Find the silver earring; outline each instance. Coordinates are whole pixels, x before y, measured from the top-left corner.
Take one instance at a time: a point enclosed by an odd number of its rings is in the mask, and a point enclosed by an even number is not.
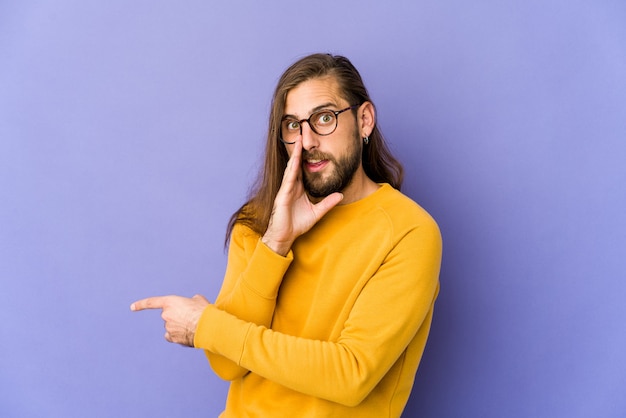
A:
[[[363,138],[364,143],[366,144],[364,145],[368,145],[369,143],[369,136],[368,138],[367,136]]]

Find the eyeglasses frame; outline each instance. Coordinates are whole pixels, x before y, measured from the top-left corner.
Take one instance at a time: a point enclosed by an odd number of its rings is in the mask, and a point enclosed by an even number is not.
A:
[[[352,105],[344,109],[336,111],[332,110],[323,109],[315,112],[311,114],[308,118],[300,120],[295,120],[299,125],[300,131],[300,135],[302,135],[303,122],[307,122],[311,130],[317,135],[322,136],[326,136],[330,135],[335,132],[338,126],[338,116],[342,113],[359,107],[361,105]],[[335,126],[331,132],[324,134],[318,133],[314,127],[310,120],[313,116],[322,112],[328,112],[326,111],[333,113],[335,116]],[[281,121],[281,127],[279,137],[280,141],[285,144],[290,145],[295,144],[295,142],[288,142],[282,139],[282,123],[285,119],[283,118]]]

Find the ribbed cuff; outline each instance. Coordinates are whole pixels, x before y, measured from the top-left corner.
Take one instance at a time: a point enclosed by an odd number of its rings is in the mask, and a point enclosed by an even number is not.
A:
[[[238,364],[240,363],[246,337],[249,329],[253,324],[249,322],[243,321],[232,315],[226,312],[221,310],[214,305],[209,305],[204,311],[198,323],[194,338],[194,347],[210,351],[223,356]]]
[[[259,239],[256,247],[249,261],[249,266],[255,266],[253,271],[249,271],[245,282],[246,286],[259,295],[267,299],[275,299],[283,277],[293,260],[293,252],[290,250],[288,254],[284,257],[278,254],[273,251]]]

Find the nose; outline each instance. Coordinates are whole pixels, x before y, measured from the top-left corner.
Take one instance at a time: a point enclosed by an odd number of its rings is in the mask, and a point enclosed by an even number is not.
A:
[[[301,127],[302,145],[304,150],[309,151],[319,146],[319,140],[318,136],[311,128],[308,122],[306,124],[302,122]]]

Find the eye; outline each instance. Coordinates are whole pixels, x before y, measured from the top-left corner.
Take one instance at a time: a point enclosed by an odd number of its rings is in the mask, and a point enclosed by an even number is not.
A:
[[[321,125],[325,125],[332,124],[334,120],[335,115],[331,112],[321,112],[316,119],[316,124]]]
[[[285,130],[286,129],[288,131],[299,131],[300,127],[300,125],[298,121],[294,120],[286,120],[282,122]]]

